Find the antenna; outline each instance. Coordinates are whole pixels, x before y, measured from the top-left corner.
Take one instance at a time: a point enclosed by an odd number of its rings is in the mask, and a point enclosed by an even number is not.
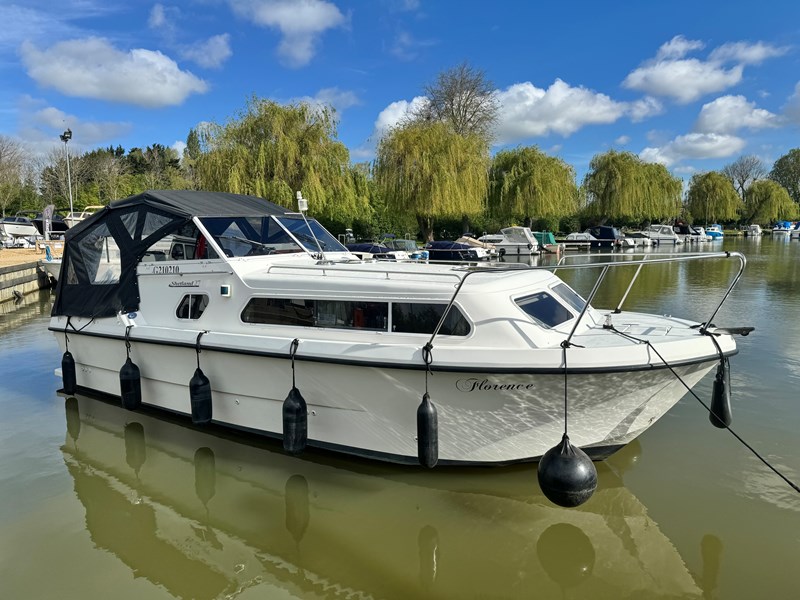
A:
[[[302,197],[301,191],[297,191],[296,196],[298,204],[298,208],[308,229],[312,236],[316,244],[319,251],[319,258],[322,260],[326,260],[326,258],[319,242],[313,230],[310,226],[306,218],[305,213],[308,209],[308,200]]]
[[[298,209],[301,213],[305,213],[308,209],[308,203],[307,199],[303,198],[301,191],[297,191],[296,196],[298,205]]]

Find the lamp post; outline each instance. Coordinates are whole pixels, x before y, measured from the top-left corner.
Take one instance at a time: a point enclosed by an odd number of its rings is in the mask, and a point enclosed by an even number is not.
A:
[[[72,216],[73,208],[73,201],[71,183],[70,162],[69,157],[69,153],[67,147],[67,143],[72,137],[72,131],[68,128],[64,133],[60,135],[60,139],[64,142],[65,146],[66,160],[67,164],[68,184],[68,189],[70,208],[70,217]]]

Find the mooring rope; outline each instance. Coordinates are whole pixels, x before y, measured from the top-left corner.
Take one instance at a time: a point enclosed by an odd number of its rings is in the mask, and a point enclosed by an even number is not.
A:
[[[432,362],[432,352],[433,346],[430,341],[424,345],[422,349],[422,354],[423,360],[426,364],[425,379],[425,394],[428,394],[428,376],[432,374],[431,366]]]
[[[646,344],[656,355],[693,397],[712,415],[716,415],[711,409],[694,391],[680,376],[675,370],[664,358],[653,345],[650,341],[637,338],[618,330],[612,325],[604,327],[623,337],[639,343]],[[800,487],[792,481],[771,464],[758,452],[729,426],[720,421],[720,423],[726,429],[745,447],[752,452],[754,456],[758,459],[797,492],[800,493]],[[722,357],[722,351],[715,339],[711,338]],[[705,335],[712,336],[711,332]]]

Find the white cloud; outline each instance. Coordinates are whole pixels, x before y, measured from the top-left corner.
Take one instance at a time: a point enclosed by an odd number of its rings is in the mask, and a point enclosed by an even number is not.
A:
[[[342,26],[346,20],[344,16],[333,3],[322,0],[228,0],[233,11],[240,16],[260,25],[279,29],[283,37],[279,45],[278,52],[287,66],[296,67],[304,66],[313,58],[318,38],[326,30]]]
[[[604,124],[613,123],[626,113],[629,108],[627,104],[615,101],[603,94],[581,87],[573,87],[559,79],[546,90],[538,88],[529,82],[515,84],[502,91],[497,92],[497,98],[501,106],[496,134],[500,143],[506,143],[531,137],[542,136],[556,133],[566,137],[589,124]]]
[[[737,84],[742,80],[744,65],[757,65],[767,59],[785,54],[788,50],[760,42],[753,43],[739,42],[725,44],[713,50],[706,60],[685,57],[691,52],[704,49],[704,44],[699,41],[688,40],[681,36],[677,36],[660,47],[654,59],[647,61],[627,75],[622,84],[626,88],[638,90],[651,95],[671,97],[680,103],[690,103],[707,94],[719,92]]]
[[[181,140],[176,140],[170,147],[176,152],[178,157],[182,160],[184,151],[187,146],[186,142]]]
[[[623,82],[623,87],[638,90],[652,95],[672,97],[680,103],[690,103],[709,93],[717,92],[737,84],[742,79],[743,65],[738,65],[726,69],[715,63],[702,62],[696,59],[682,59],[660,61],[637,68],[628,75]]]
[[[19,126],[18,136],[33,155],[44,156],[60,145],[59,135],[68,127],[73,131],[73,137],[70,143],[71,147],[84,149],[107,143],[132,131],[133,127],[130,122],[106,122],[85,120],[48,105],[44,101],[25,95],[20,98],[18,104]]]
[[[615,145],[619,145],[622,146],[626,145],[630,143],[631,139],[629,136],[625,135],[620,135],[614,142]]]
[[[715,49],[709,56],[709,61],[722,62],[730,62],[749,65],[756,65],[770,58],[781,56],[787,52],[789,48],[771,46],[762,42],[757,42],[752,44],[745,42],[734,42],[725,44]]]
[[[705,133],[731,134],[742,128],[757,129],[780,127],[780,117],[766,110],[756,108],[754,102],[748,102],[745,97],[728,95],[719,98],[703,106],[694,128],[694,132]]]
[[[800,82],[798,82],[795,87],[795,91],[789,98],[787,102],[783,107],[783,111],[787,118],[796,124],[800,124]]]
[[[420,50],[433,46],[438,43],[434,40],[420,40],[415,38],[409,33],[405,31],[400,31],[396,37],[390,51],[394,56],[402,60],[414,60],[418,55]]]
[[[661,46],[658,51],[656,57],[656,61],[682,58],[691,51],[704,49],[704,42],[693,40],[687,40],[683,35],[677,35]]]
[[[190,94],[207,92],[208,84],[188,71],[181,71],[173,60],[159,52],[143,49],[135,49],[125,52],[116,49],[105,39],[92,37],[83,39],[60,42],[45,50],[40,50],[29,42],[22,45],[22,59],[30,77],[45,87],[51,87],[68,96],[91,98],[131,104],[151,108],[181,104]]]
[[[160,28],[165,26],[167,24],[164,6],[160,4],[155,4],[152,8],[148,20],[148,27],[155,29]]]
[[[194,43],[193,45],[182,48],[181,55],[185,59],[190,60],[203,67],[208,68],[219,68],[226,60],[232,56],[232,52],[230,46],[230,35],[226,33],[210,37],[206,40]]]
[[[676,138],[661,147],[647,147],[639,155],[643,161],[661,163],[668,167],[684,159],[700,159],[723,158],[731,156],[740,152],[746,144],[744,140],[736,136],[711,133],[690,133]]]
[[[340,114],[346,109],[361,103],[360,99],[354,92],[340,89],[334,87],[321,89],[312,97],[308,96],[298,97],[293,99],[294,102],[304,102],[313,106],[320,106],[324,105],[331,106]]]
[[[664,112],[663,104],[657,99],[650,96],[646,96],[643,98],[629,103],[628,108],[628,112],[632,121],[637,122],[643,121],[647,118],[660,114]]]
[[[417,96],[410,102],[403,100],[397,101],[390,104],[384,109],[379,114],[375,122],[373,138],[378,139],[392,128],[396,126],[411,113],[418,111],[426,105],[428,101],[426,97],[422,96]]]

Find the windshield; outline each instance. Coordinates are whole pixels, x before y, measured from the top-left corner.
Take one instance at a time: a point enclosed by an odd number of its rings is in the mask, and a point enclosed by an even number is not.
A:
[[[304,220],[302,216],[283,216],[274,218],[279,222],[303,244],[308,251],[317,253],[320,249],[324,252],[348,252],[347,248],[343,245],[326,230],[323,226],[313,219]]]

